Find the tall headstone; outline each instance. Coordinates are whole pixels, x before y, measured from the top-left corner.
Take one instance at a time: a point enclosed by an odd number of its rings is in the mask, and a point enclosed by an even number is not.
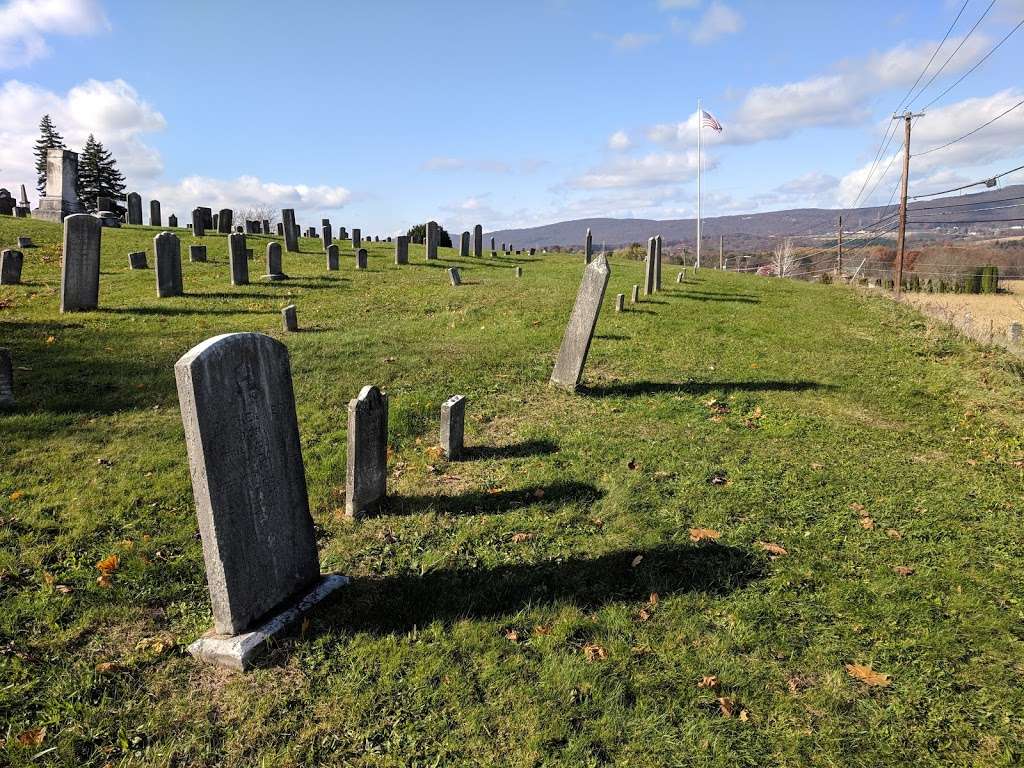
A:
[[[9,216],[13,215],[16,207],[16,203],[9,190],[5,188],[0,188],[0,215],[4,215]]]
[[[78,171],[78,153],[60,149],[48,149],[46,157],[46,194],[40,198],[38,207],[32,212],[33,218],[59,222],[63,221],[67,215],[80,214],[85,210],[77,195]]]
[[[127,193],[126,199],[127,211],[127,224],[132,225],[143,225],[142,202],[141,195],[135,192]]]
[[[325,251],[329,245],[333,242],[333,230],[331,225],[329,219],[322,219],[321,226],[321,237]]]
[[[327,259],[327,269],[330,271],[335,271],[340,269],[340,254],[338,245],[333,243],[328,246],[326,255]]]
[[[352,245],[353,249],[357,249],[361,247],[362,240],[360,228],[353,228],[352,233]]]
[[[192,231],[194,236],[200,237],[205,236],[205,222],[202,209],[200,208],[194,208],[192,211]]]
[[[90,310],[98,308],[100,266],[100,250],[102,226],[99,219],[89,214],[72,214],[64,218],[60,307],[61,312]]]
[[[207,261],[207,247],[204,245],[190,245],[189,250],[189,254],[190,262],[194,263]]]
[[[154,237],[155,271],[158,297],[178,296],[183,294],[182,266],[181,261],[180,240],[174,233],[165,231]]]
[[[471,236],[470,232],[466,231],[461,234],[460,241],[460,258],[468,258],[470,254],[471,242]]]
[[[610,276],[610,271],[606,256],[602,253],[586,267],[572,312],[561,345],[551,378],[551,384],[573,392],[579,383],[590,347],[604,295]]]
[[[284,227],[283,222],[276,222],[276,232],[278,236],[283,237],[284,235]]]
[[[386,495],[387,453],[388,397],[375,386],[369,385],[363,388],[356,399],[350,401],[348,407],[347,452],[346,512],[351,518],[376,510]]]
[[[267,219],[263,219],[261,223],[262,227],[262,234],[267,235],[271,235],[270,221]]]
[[[438,246],[439,236],[437,222],[431,221],[426,223],[425,232],[426,260],[434,260],[438,258]]]
[[[655,237],[648,238],[647,253],[645,263],[644,295],[651,295],[655,289],[655,268],[657,250]]]
[[[291,252],[298,252],[298,239],[296,229],[294,209],[282,209],[282,220],[286,251]]]
[[[18,205],[21,207],[29,207],[29,201],[27,195],[26,188],[24,184],[20,184],[19,198]]]
[[[585,264],[591,264],[593,253],[593,242],[591,229],[589,227],[586,232],[585,247]]]
[[[404,235],[400,235],[395,238],[395,265],[401,265],[408,264],[408,236]]]
[[[242,233],[230,233],[228,239],[231,280],[231,285],[245,285],[249,283],[248,264],[248,258],[246,244],[246,236]]]
[[[13,285],[20,284],[23,265],[23,255],[21,251],[10,249],[6,249],[0,252],[0,285]]]
[[[218,225],[217,223],[218,232],[224,234],[232,233],[233,210],[224,208],[220,210],[218,214]]]
[[[461,395],[454,395],[441,405],[440,440],[442,449],[449,460],[457,460],[461,458],[464,445],[464,433],[466,398]]]
[[[14,396],[13,365],[10,350],[5,348],[0,348],[0,407],[10,408],[17,404]]]
[[[490,240],[490,249],[493,254],[496,250],[496,242],[495,237],[491,237]]]
[[[654,288],[655,292],[661,291],[662,287],[662,237],[660,234],[655,237],[655,257],[654,262],[655,266],[654,273]]]
[[[478,224],[474,226],[473,233],[473,255],[476,257],[482,257],[483,249],[483,238],[482,225]]]
[[[263,276],[265,280],[275,281],[285,280],[289,277],[283,272],[282,265],[282,251],[280,243],[276,241],[272,241],[267,244],[265,253],[267,273]]]
[[[179,225],[177,216],[175,214],[171,214],[168,218],[168,226],[173,229],[174,228],[178,228]]]
[[[212,224],[210,228],[219,231],[218,224],[218,214],[212,214]]]
[[[365,270],[368,266],[368,255],[366,249],[363,248],[359,248],[356,253],[356,270]]]
[[[213,337],[188,351],[174,367],[214,622],[214,633],[204,636],[188,648],[196,657],[237,669],[247,669],[269,640],[345,581],[344,577],[321,578],[314,526],[309,508],[287,348],[277,340],[258,333],[236,333]]]
[[[149,226],[158,227],[162,226],[161,206],[159,200],[151,200],[150,205]]]

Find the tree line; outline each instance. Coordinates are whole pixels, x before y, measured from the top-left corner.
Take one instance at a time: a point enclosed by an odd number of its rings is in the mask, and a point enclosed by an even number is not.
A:
[[[79,156],[76,192],[86,211],[96,213],[98,198],[105,197],[119,202],[124,200],[126,189],[125,176],[119,171],[115,158],[91,132]],[[40,121],[40,137],[35,144],[34,154],[36,158],[37,190],[40,195],[45,195],[46,183],[47,151],[51,149],[67,149],[63,138],[57,130],[50,117],[47,113]],[[118,205],[118,213],[124,212],[124,206]]]

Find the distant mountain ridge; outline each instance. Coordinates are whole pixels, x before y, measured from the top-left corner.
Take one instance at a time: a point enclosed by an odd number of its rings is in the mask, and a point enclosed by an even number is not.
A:
[[[717,237],[724,236],[729,242],[727,247],[766,248],[783,237],[792,237],[798,242],[836,236],[839,214],[843,216],[844,234],[854,236],[858,230],[876,224],[879,219],[895,211],[893,207],[874,206],[852,209],[798,209],[703,218],[704,247],[717,249]],[[661,234],[666,244],[695,245],[696,218],[666,220],[642,219],[589,218],[561,222],[530,228],[500,230],[486,233],[488,238],[493,236],[498,243],[510,243],[515,247],[582,247],[587,228],[591,228],[595,250],[643,242],[650,236]],[[1014,185],[973,194],[916,201],[909,205],[910,221],[935,218],[936,225],[913,225],[911,229],[950,231],[949,226],[942,225],[942,218],[959,221],[966,219],[983,220],[1007,218],[1007,209],[977,211],[996,201],[1024,195],[1024,185]],[[949,212],[934,213],[938,205],[956,206]],[[1010,215],[1024,218],[1024,208],[1012,209],[1021,213]],[[930,209],[915,216],[914,211]],[[883,232],[888,225],[874,229]]]

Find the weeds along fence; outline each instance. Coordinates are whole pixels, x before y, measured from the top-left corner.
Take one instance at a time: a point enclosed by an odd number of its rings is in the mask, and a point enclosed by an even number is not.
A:
[[[939,303],[926,303],[916,302],[905,294],[901,300],[931,318],[982,344],[1001,346],[1017,356],[1024,358],[1024,325],[1019,321],[998,321],[993,317],[979,317],[968,308],[952,306]]]

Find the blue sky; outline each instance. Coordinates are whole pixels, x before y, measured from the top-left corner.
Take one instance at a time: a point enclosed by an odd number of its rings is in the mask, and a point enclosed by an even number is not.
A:
[[[755,2],[692,0],[485,2],[116,2],[109,0],[0,0],[0,186],[33,185],[31,151],[41,113],[49,111],[74,149],[92,132],[114,152],[134,189],[184,216],[193,205],[295,207],[307,224],[327,215],[337,224],[387,234],[432,217],[457,232],[479,221],[487,230],[593,216],[679,218],[695,210],[695,106],[698,96],[726,129],[707,146],[705,215],[806,206],[837,207],[855,202],[892,112],[925,65],[964,2]],[[1024,28],[915,123],[913,149],[935,146],[961,135],[1024,98]],[[911,179],[916,191],[934,190],[1024,163],[1024,106],[975,136],[915,161]],[[1024,0],[999,0],[915,106],[921,106],[958,78],[1024,17]],[[898,179],[898,140],[889,146],[861,198],[884,204]],[[991,0],[970,0],[925,81],[984,13]]]

